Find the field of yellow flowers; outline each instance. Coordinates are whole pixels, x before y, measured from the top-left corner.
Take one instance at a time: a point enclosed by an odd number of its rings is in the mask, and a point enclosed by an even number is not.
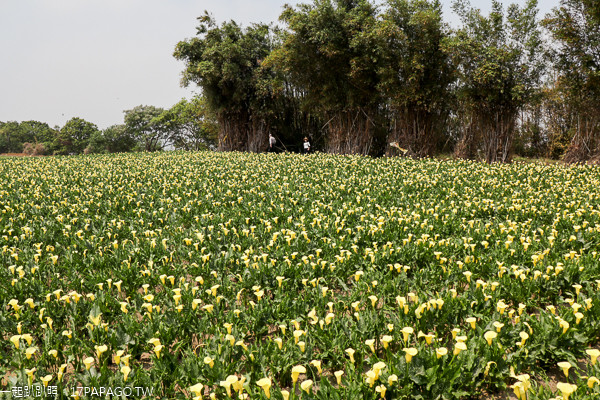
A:
[[[546,166],[539,164],[487,165],[471,162],[321,155],[276,155],[209,152],[0,159],[0,380],[4,398],[16,398],[15,388],[38,385],[51,398],[86,398],[72,388],[151,388],[148,398],[203,399],[436,399],[481,398],[507,394],[520,399],[590,399],[599,397],[600,293],[600,169],[587,166]],[[549,372],[557,384],[544,383]]]

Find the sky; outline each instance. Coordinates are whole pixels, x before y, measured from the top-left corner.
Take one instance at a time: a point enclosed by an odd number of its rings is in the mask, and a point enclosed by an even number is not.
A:
[[[78,117],[94,123],[101,129],[123,122],[123,111],[139,105],[150,105],[169,108],[183,98],[190,98],[199,91],[196,87],[182,88],[179,81],[185,65],[172,56],[175,44],[196,34],[197,19],[207,9],[218,22],[234,20],[245,25],[255,22],[276,22],[285,3],[296,4],[293,0],[29,0],[0,0],[0,122],[35,120],[61,127],[71,118]],[[458,23],[451,10],[451,0],[441,0],[446,21],[453,25]],[[541,16],[559,4],[558,0],[539,0]],[[485,12],[489,11],[491,0],[471,0],[471,4]],[[502,1],[507,5],[513,2],[524,5],[524,0]]]

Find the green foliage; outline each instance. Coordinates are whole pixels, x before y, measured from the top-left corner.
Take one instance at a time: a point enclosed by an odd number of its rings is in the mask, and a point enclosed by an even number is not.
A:
[[[382,98],[377,88],[379,82],[378,65],[380,58],[376,32],[377,20],[377,7],[368,0],[345,1],[318,0],[311,4],[299,4],[296,9],[287,5],[280,18],[288,26],[282,37],[282,45],[269,56],[268,64],[274,66],[298,90],[301,107],[326,123],[328,131],[326,149],[333,152],[366,154],[377,151],[377,146],[381,146],[381,125],[379,119],[379,109],[382,103]]]
[[[130,134],[125,125],[112,125],[104,130],[102,133],[104,142],[106,149],[109,153],[116,153],[129,152],[135,150],[137,145],[136,138]]]
[[[21,153],[23,150],[24,143],[30,143],[34,145],[40,143],[42,144],[46,151],[51,152],[58,133],[55,129],[50,128],[46,123],[35,121],[24,121],[20,123],[12,121],[4,123],[0,122],[0,153]]]
[[[456,77],[446,46],[449,36],[449,31],[442,18],[440,1],[410,0],[390,0],[382,17],[376,34],[381,46],[381,59],[378,72],[380,77],[379,87],[391,111],[390,120],[391,127],[388,142],[397,142],[417,156],[432,155],[439,147],[444,135],[443,131],[452,98],[450,87]]]
[[[169,141],[169,126],[161,117],[165,111],[161,108],[141,105],[129,110],[124,110],[124,118],[126,135],[135,139],[142,147],[146,151],[152,152],[162,150]]]
[[[463,26],[457,33],[451,45],[460,74],[460,85],[458,91],[464,117],[464,124],[472,124],[471,129],[476,134],[464,135],[462,145],[466,148],[474,146],[486,162],[504,161],[509,160],[517,113],[529,102],[539,89],[540,82],[544,68],[541,34],[536,18],[537,12],[537,0],[529,0],[522,9],[513,3],[505,14],[501,2],[493,0],[492,9],[488,17],[483,16],[478,9],[472,8],[467,0],[456,0],[453,5],[455,11],[461,18]],[[465,156],[472,151],[460,149]]]
[[[593,0],[562,0],[559,7],[543,21],[544,26],[548,28],[556,44],[551,54],[553,59],[557,77],[555,84],[558,91],[562,97],[571,120],[565,127],[571,130],[572,141],[567,156],[567,161],[579,161],[588,159],[600,151],[600,31],[598,27],[600,23],[600,2]]]
[[[81,154],[87,146],[91,137],[99,131],[96,125],[83,119],[75,117],[66,122],[64,126],[60,130],[57,137],[57,145],[56,154]]]
[[[600,377],[600,365],[593,355],[600,336],[600,191],[597,167],[530,164],[490,165],[462,160],[441,161],[314,154],[310,156],[204,152],[157,152],[66,157],[0,158],[0,323],[0,365],[6,390],[32,382],[47,378],[65,400],[75,386],[152,388],[154,393],[146,399],[191,399],[191,387],[203,387],[200,397],[266,399],[258,379],[271,379],[271,398],[281,400],[285,389],[293,393],[292,400],[460,399],[501,398],[521,381],[532,384],[521,399],[548,400],[561,394],[543,378],[561,362],[571,362],[568,380],[559,369],[553,379],[578,385],[573,399],[598,399],[599,384],[588,386],[587,377]],[[228,397],[225,381],[242,381]],[[292,372],[296,365],[306,369],[296,380]]]
[[[218,137],[218,125],[215,117],[209,110],[204,97],[197,96],[189,100],[183,99],[161,115],[162,120],[169,125],[171,140],[176,149],[193,150],[215,149]]]
[[[265,148],[270,122],[269,118],[277,104],[269,101],[276,95],[271,84],[272,74],[260,67],[262,62],[270,53],[274,45],[271,27],[263,24],[255,24],[245,29],[232,21],[217,26],[213,19],[207,13],[199,18],[198,37],[183,41],[177,44],[174,54],[176,58],[185,62],[186,68],[183,73],[182,83],[187,86],[191,81],[201,87],[209,109],[214,113],[219,121],[219,148],[230,150],[247,150],[258,151]]]

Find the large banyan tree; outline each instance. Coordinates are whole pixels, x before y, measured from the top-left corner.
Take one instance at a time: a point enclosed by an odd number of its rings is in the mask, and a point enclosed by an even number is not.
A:
[[[374,31],[377,21],[377,8],[368,0],[317,0],[312,4],[300,4],[295,8],[287,6],[280,18],[287,26],[281,46],[272,53],[269,62],[288,79],[302,95],[301,102],[303,111],[322,121],[326,139],[324,145],[324,151],[343,154],[376,154],[383,148],[384,134],[380,120],[381,96],[377,89],[378,79],[377,68],[379,54]]]
[[[215,114],[219,123],[218,146],[219,150],[236,151],[261,151],[267,147],[268,135],[271,128],[272,113],[270,109],[274,95],[269,84],[270,74],[261,67],[261,63],[270,53],[274,44],[273,33],[268,25],[256,24],[244,29],[232,21],[217,26],[210,15],[206,14],[198,19],[200,23],[196,37],[178,43],[173,56],[186,63],[182,81],[184,85],[194,82],[201,88],[210,108]]]

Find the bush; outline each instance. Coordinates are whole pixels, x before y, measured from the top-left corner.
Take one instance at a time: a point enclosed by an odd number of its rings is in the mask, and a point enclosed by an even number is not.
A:
[[[45,155],[47,151],[45,145],[42,143],[36,143],[33,151],[33,155],[37,155],[35,156],[41,155]]]
[[[22,152],[27,155],[33,155],[35,150],[35,144],[26,142],[26,143],[23,144],[23,148]]]

